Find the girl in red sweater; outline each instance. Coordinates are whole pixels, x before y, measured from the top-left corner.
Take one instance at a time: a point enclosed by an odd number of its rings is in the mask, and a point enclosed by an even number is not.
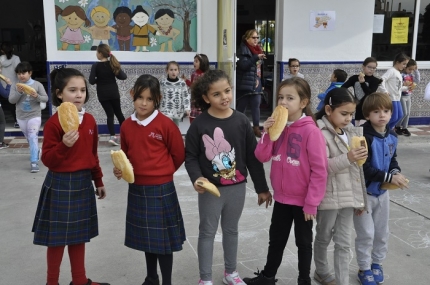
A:
[[[52,105],[58,106],[63,102],[72,102],[78,109],[80,122],[79,129],[64,133],[59,121],[57,112],[45,123],[44,134],[42,161],[49,169],[42,187],[32,230],[34,234],[34,244],[47,246],[47,285],[58,285],[60,268],[65,246],[67,245],[71,266],[72,280],[71,285],[110,285],[106,283],[96,283],[86,278],[84,261],[85,253],[85,243],[98,235],[98,224],[95,194],[102,200],[107,196],[102,179],[102,174],[97,153],[98,139],[97,125],[93,116],[85,112],[83,105],[89,100],[86,81],[82,73],[75,69],[69,68],[61,68],[51,72]],[[97,188],[95,192],[92,180]]]
[[[185,232],[184,225],[177,195],[173,181],[173,175],[184,161],[185,157],[184,143],[180,131],[172,120],[158,111],[161,99],[160,85],[158,79],[150,75],[141,75],[130,92],[134,102],[135,112],[122,124],[120,132],[121,140],[121,148],[129,159],[133,167],[135,182],[129,186],[126,222],[126,230],[125,245],[133,249],[145,252],[147,274],[143,285],[159,285],[160,281],[157,273],[157,259],[160,266],[163,285],[171,285],[171,279],[173,260],[173,252],[182,250],[182,245],[185,240]],[[122,172],[115,167],[113,173],[119,180],[122,176]]]

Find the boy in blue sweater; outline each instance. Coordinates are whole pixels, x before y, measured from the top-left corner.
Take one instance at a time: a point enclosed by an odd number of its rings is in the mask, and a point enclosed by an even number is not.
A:
[[[382,263],[386,257],[388,246],[388,241],[389,231],[388,227],[389,213],[389,194],[387,190],[383,190],[381,186],[384,182],[393,184],[400,188],[407,188],[408,182],[405,176],[400,173],[401,170],[396,159],[396,151],[398,139],[394,131],[387,127],[390,120],[392,111],[392,102],[390,98],[387,94],[375,92],[366,97],[363,104],[363,114],[367,121],[363,126],[363,133],[366,139],[368,150],[368,157],[363,167],[364,174],[367,191],[367,212],[354,216],[354,224],[357,236],[355,240],[355,245],[358,267],[359,265],[358,279],[362,285],[374,285],[383,283],[384,279]]]
[[[324,107],[324,100],[326,96],[327,93],[331,90],[335,88],[339,88],[343,85],[347,78],[347,74],[344,70],[340,69],[335,69],[332,74],[330,79],[331,83],[330,85],[325,92],[318,94],[318,99],[320,99],[321,100],[316,109],[319,111]]]

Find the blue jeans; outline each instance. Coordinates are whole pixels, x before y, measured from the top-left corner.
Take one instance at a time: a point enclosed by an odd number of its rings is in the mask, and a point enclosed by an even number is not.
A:
[[[249,93],[248,92],[250,91],[242,91],[238,90],[237,92],[238,100],[237,98],[236,110],[240,112],[245,113],[247,107],[250,102],[251,106],[251,112],[253,124],[253,126],[259,126],[260,116],[260,112],[261,94],[254,94],[246,95],[241,92]]]

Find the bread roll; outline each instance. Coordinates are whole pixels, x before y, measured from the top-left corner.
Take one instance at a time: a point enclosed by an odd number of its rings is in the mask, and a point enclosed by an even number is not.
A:
[[[360,76],[364,77],[366,75],[362,72],[360,72],[359,75]]]
[[[367,142],[366,141],[365,137],[363,136],[357,137],[359,136],[353,136],[351,140],[351,148],[354,149],[359,148],[363,146],[368,150]],[[362,160],[357,160],[356,162],[358,166],[362,166],[365,163],[366,159],[360,159]]]
[[[271,116],[275,121],[274,123],[268,130],[271,142],[272,141],[276,141],[280,136],[286,125],[288,118],[288,109],[280,105],[278,105],[274,110]]]
[[[72,130],[78,130],[79,126],[79,119],[77,107],[72,103],[70,102],[64,102],[58,107],[57,108],[58,116],[60,123],[61,126],[65,133],[66,133]]]
[[[121,170],[122,174],[122,178],[129,183],[134,183],[134,175],[133,168],[129,160],[125,154],[122,150],[118,150],[118,151],[111,150],[111,155],[112,161],[114,165],[117,169]]]
[[[220,197],[220,193],[216,186],[210,182],[209,181],[201,180],[198,179],[196,182],[197,184],[203,188],[208,192],[213,195],[217,197]]]
[[[6,77],[4,75],[0,74],[0,79],[6,82]]]
[[[380,189],[387,190],[395,190],[400,188],[400,187],[392,183],[385,182],[381,185]],[[410,180],[406,179],[407,184],[410,182],[408,181]]]
[[[25,93],[29,95],[33,93],[31,92],[35,92],[37,91],[33,88],[25,84],[21,83],[17,83],[16,86],[18,87],[22,87],[22,88],[24,92]]]

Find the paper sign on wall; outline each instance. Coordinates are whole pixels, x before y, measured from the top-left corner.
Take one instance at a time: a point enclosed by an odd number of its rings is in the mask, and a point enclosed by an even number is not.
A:
[[[310,30],[313,31],[330,31],[335,30],[335,19],[336,19],[335,15],[335,11],[311,11],[310,14]]]
[[[373,33],[383,33],[384,25],[384,19],[385,15],[381,14],[375,14],[374,16],[373,29]]]
[[[392,25],[391,40],[391,44],[404,44],[408,43],[408,33],[409,21],[409,17],[399,17],[395,18],[392,18]]]

